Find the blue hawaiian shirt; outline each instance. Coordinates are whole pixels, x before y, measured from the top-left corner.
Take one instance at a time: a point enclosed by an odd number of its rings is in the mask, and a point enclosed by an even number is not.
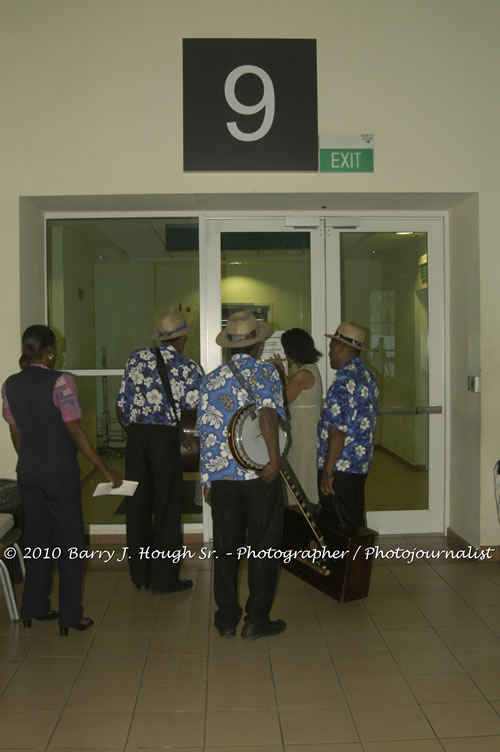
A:
[[[200,438],[201,478],[203,486],[217,480],[251,480],[259,477],[255,472],[241,467],[232,456],[227,439],[230,421],[236,411],[242,407],[254,402],[233,374],[228,364],[223,364],[210,373],[203,379],[200,389],[200,400],[198,408],[197,431]],[[239,353],[233,355],[232,360],[240,371],[244,381],[248,383],[256,399],[257,408],[268,407],[275,409],[280,417],[285,419],[281,382],[277,369],[272,365],[256,359],[247,354]]]
[[[117,401],[117,407],[123,411],[123,425],[127,426],[133,423],[175,425],[176,422],[173,411],[167,398],[157,367],[156,356],[154,350],[147,348],[133,352],[128,359],[123,376]],[[176,350],[173,345],[161,344],[160,349],[165,362],[174,400],[181,409],[196,408],[199,400],[199,386],[203,376],[201,368],[193,361]],[[180,414],[176,417],[180,419]]]
[[[317,465],[320,470],[324,467],[327,453],[329,428],[335,427],[346,435],[343,450],[333,470],[357,474],[367,474],[372,464],[374,437],[378,407],[378,389],[375,377],[358,356],[337,370],[332,383],[328,390],[318,425],[317,444]]]

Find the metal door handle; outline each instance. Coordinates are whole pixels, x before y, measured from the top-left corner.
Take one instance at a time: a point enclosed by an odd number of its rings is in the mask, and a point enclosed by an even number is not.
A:
[[[413,407],[387,407],[379,408],[378,415],[416,414],[420,415],[439,414],[443,414],[442,406],[417,406]]]

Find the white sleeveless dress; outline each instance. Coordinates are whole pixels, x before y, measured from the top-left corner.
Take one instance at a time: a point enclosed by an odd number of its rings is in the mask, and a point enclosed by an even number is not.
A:
[[[309,389],[302,390],[293,402],[289,405],[291,436],[291,445],[287,455],[288,462],[294,471],[310,502],[314,504],[318,503],[316,457],[316,447],[317,427],[320,415],[322,396],[322,382],[320,373],[316,364],[303,365],[299,370],[309,370],[314,378],[314,385]],[[288,488],[288,502],[291,506],[296,503]]]

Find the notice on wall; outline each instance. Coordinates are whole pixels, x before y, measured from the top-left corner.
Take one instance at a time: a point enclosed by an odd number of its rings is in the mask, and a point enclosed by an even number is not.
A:
[[[374,172],[374,134],[320,134],[319,138],[320,152],[320,172]]]
[[[273,334],[264,341],[261,352],[259,354],[259,358],[262,360],[267,361],[271,360],[274,356],[278,355],[282,361],[283,366],[286,373],[288,372],[287,363],[283,347],[281,343],[281,335],[285,332],[281,331],[274,331]]]

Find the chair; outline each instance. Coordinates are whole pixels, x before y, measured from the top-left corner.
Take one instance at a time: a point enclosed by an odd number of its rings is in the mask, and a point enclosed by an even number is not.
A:
[[[25,566],[21,550],[17,542],[21,536],[21,530],[14,526],[14,518],[12,514],[6,513],[0,513],[0,583],[2,587],[10,619],[14,622],[20,618],[16,600],[15,592],[13,587],[9,570],[4,560],[5,551],[9,548],[14,548],[17,554],[19,564],[23,578],[25,577]]]

